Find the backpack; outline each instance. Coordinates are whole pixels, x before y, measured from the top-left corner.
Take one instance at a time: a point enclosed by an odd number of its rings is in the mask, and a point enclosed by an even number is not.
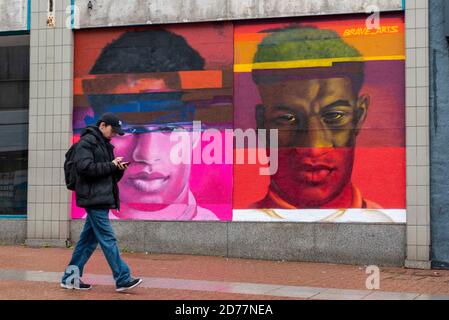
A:
[[[76,147],[78,143],[74,143],[65,154],[64,169],[65,181],[67,189],[74,191],[75,190],[76,182],[76,175],[77,177],[75,162],[74,160],[75,158]]]

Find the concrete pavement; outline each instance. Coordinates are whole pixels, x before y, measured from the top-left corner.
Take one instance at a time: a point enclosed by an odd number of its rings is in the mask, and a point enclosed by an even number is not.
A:
[[[0,246],[0,299],[152,299],[183,300],[234,299],[238,300],[255,299],[278,299],[369,300],[449,300],[449,271],[431,270],[416,270],[397,268],[380,268],[380,290],[367,290],[365,282],[368,276],[365,272],[365,266],[356,266],[293,262],[264,261],[213,257],[153,254],[149,253],[123,253],[124,258],[130,266],[134,276],[143,277],[143,284],[130,293],[122,294],[114,292],[114,283],[108,266],[101,251],[97,250],[86,267],[84,280],[95,285],[91,291],[83,292],[61,289],[58,284],[61,274],[70,258],[73,249],[53,248],[31,248],[23,246]]]

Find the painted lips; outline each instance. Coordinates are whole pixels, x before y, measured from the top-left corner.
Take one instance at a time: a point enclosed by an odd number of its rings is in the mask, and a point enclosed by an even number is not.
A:
[[[141,192],[152,193],[158,192],[167,182],[170,177],[158,172],[146,173],[148,172],[142,172],[132,175],[127,178],[127,183]]]
[[[299,170],[299,176],[306,182],[310,184],[314,184],[316,185],[324,183],[329,176],[335,171],[335,168],[328,165],[322,164],[301,164]]]

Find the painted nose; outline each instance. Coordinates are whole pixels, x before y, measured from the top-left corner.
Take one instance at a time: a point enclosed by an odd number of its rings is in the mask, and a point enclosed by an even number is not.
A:
[[[147,133],[145,134],[135,134],[136,141],[134,146],[134,150],[132,154],[133,160],[137,162],[142,162],[147,164],[152,165],[160,160],[162,155],[164,151],[159,149],[152,141],[151,133]]]
[[[300,130],[300,135],[301,147],[310,148],[329,148],[333,146],[332,141],[332,136],[329,131],[324,128],[321,123],[318,119],[312,118],[309,122],[306,128]]]

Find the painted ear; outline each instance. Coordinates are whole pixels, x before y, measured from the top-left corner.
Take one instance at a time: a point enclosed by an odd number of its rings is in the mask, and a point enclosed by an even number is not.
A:
[[[357,102],[357,106],[355,122],[355,130],[356,135],[358,135],[365,121],[367,116],[371,98],[368,94],[364,94],[359,97]]]
[[[259,104],[257,105],[256,106],[256,123],[257,129],[265,129],[265,108],[263,104]]]

